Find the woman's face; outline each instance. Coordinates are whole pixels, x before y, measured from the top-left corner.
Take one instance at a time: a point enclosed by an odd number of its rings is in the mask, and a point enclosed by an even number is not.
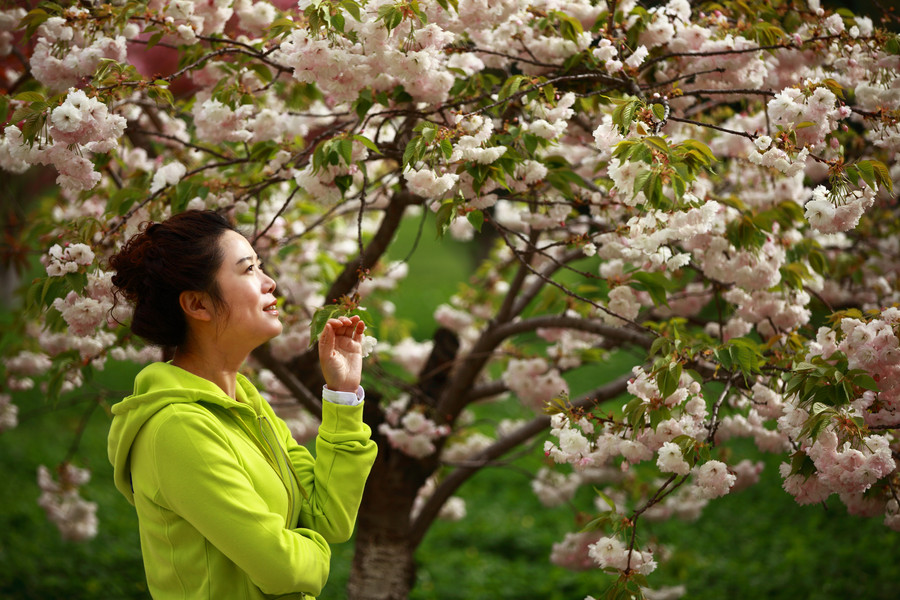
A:
[[[283,327],[275,304],[277,300],[273,294],[276,286],[275,281],[264,273],[256,253],[246,238],[235,231],[226,231],[219,240],[223,256],[223,261],[216,275],[216,280],[223,299],[227,307],[220,319],[219,328],[219,336],[240,344],[252,344],[253,348],[262,344],[281,333]]]

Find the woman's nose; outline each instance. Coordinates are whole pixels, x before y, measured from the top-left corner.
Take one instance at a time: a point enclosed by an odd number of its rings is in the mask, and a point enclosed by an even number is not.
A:
[[[262,279],[263,290],[265,293],[269,293],[275,290],[277,284],[274,279],[267,274],[263,274],[263,281]]]

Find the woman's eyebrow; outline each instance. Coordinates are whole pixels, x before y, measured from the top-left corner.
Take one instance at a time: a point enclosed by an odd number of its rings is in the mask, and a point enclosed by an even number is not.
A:
[[[251,263],[254,259],[254,257],[252,256],[247,256],[238,260],[235,264],[238,265],[246,261],[251,261]]]

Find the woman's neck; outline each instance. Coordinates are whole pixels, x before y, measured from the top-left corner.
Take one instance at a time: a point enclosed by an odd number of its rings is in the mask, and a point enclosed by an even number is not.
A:
[[[243,361],[229,360],[227,356],[220,353],[202,352],[192,351],[188,348],[177,348],[172,360],[172,364],[217,385],[225,394],[234,399],[236,398],[236,376],[240,365]]]

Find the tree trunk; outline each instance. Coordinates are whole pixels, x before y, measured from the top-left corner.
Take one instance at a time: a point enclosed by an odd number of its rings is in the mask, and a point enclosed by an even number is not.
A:
[[[398,534],[383,535],[384,531],[363,533],[362,527],[357,535],[355,555],[347,588],[349,600],[406,600],[414,583],[415,575],[415,566],[413,560],[413,550],[403,536]]]
[[[410,514],[418,491],[433,471],[433,466],[427,466],[391,448],[386,444],[379,447],[379,456],[370,475],[358,515],[354,557],[347,589],[349,600],[406,600],[415,582],[414,554],[417,544],[412,538]]]

